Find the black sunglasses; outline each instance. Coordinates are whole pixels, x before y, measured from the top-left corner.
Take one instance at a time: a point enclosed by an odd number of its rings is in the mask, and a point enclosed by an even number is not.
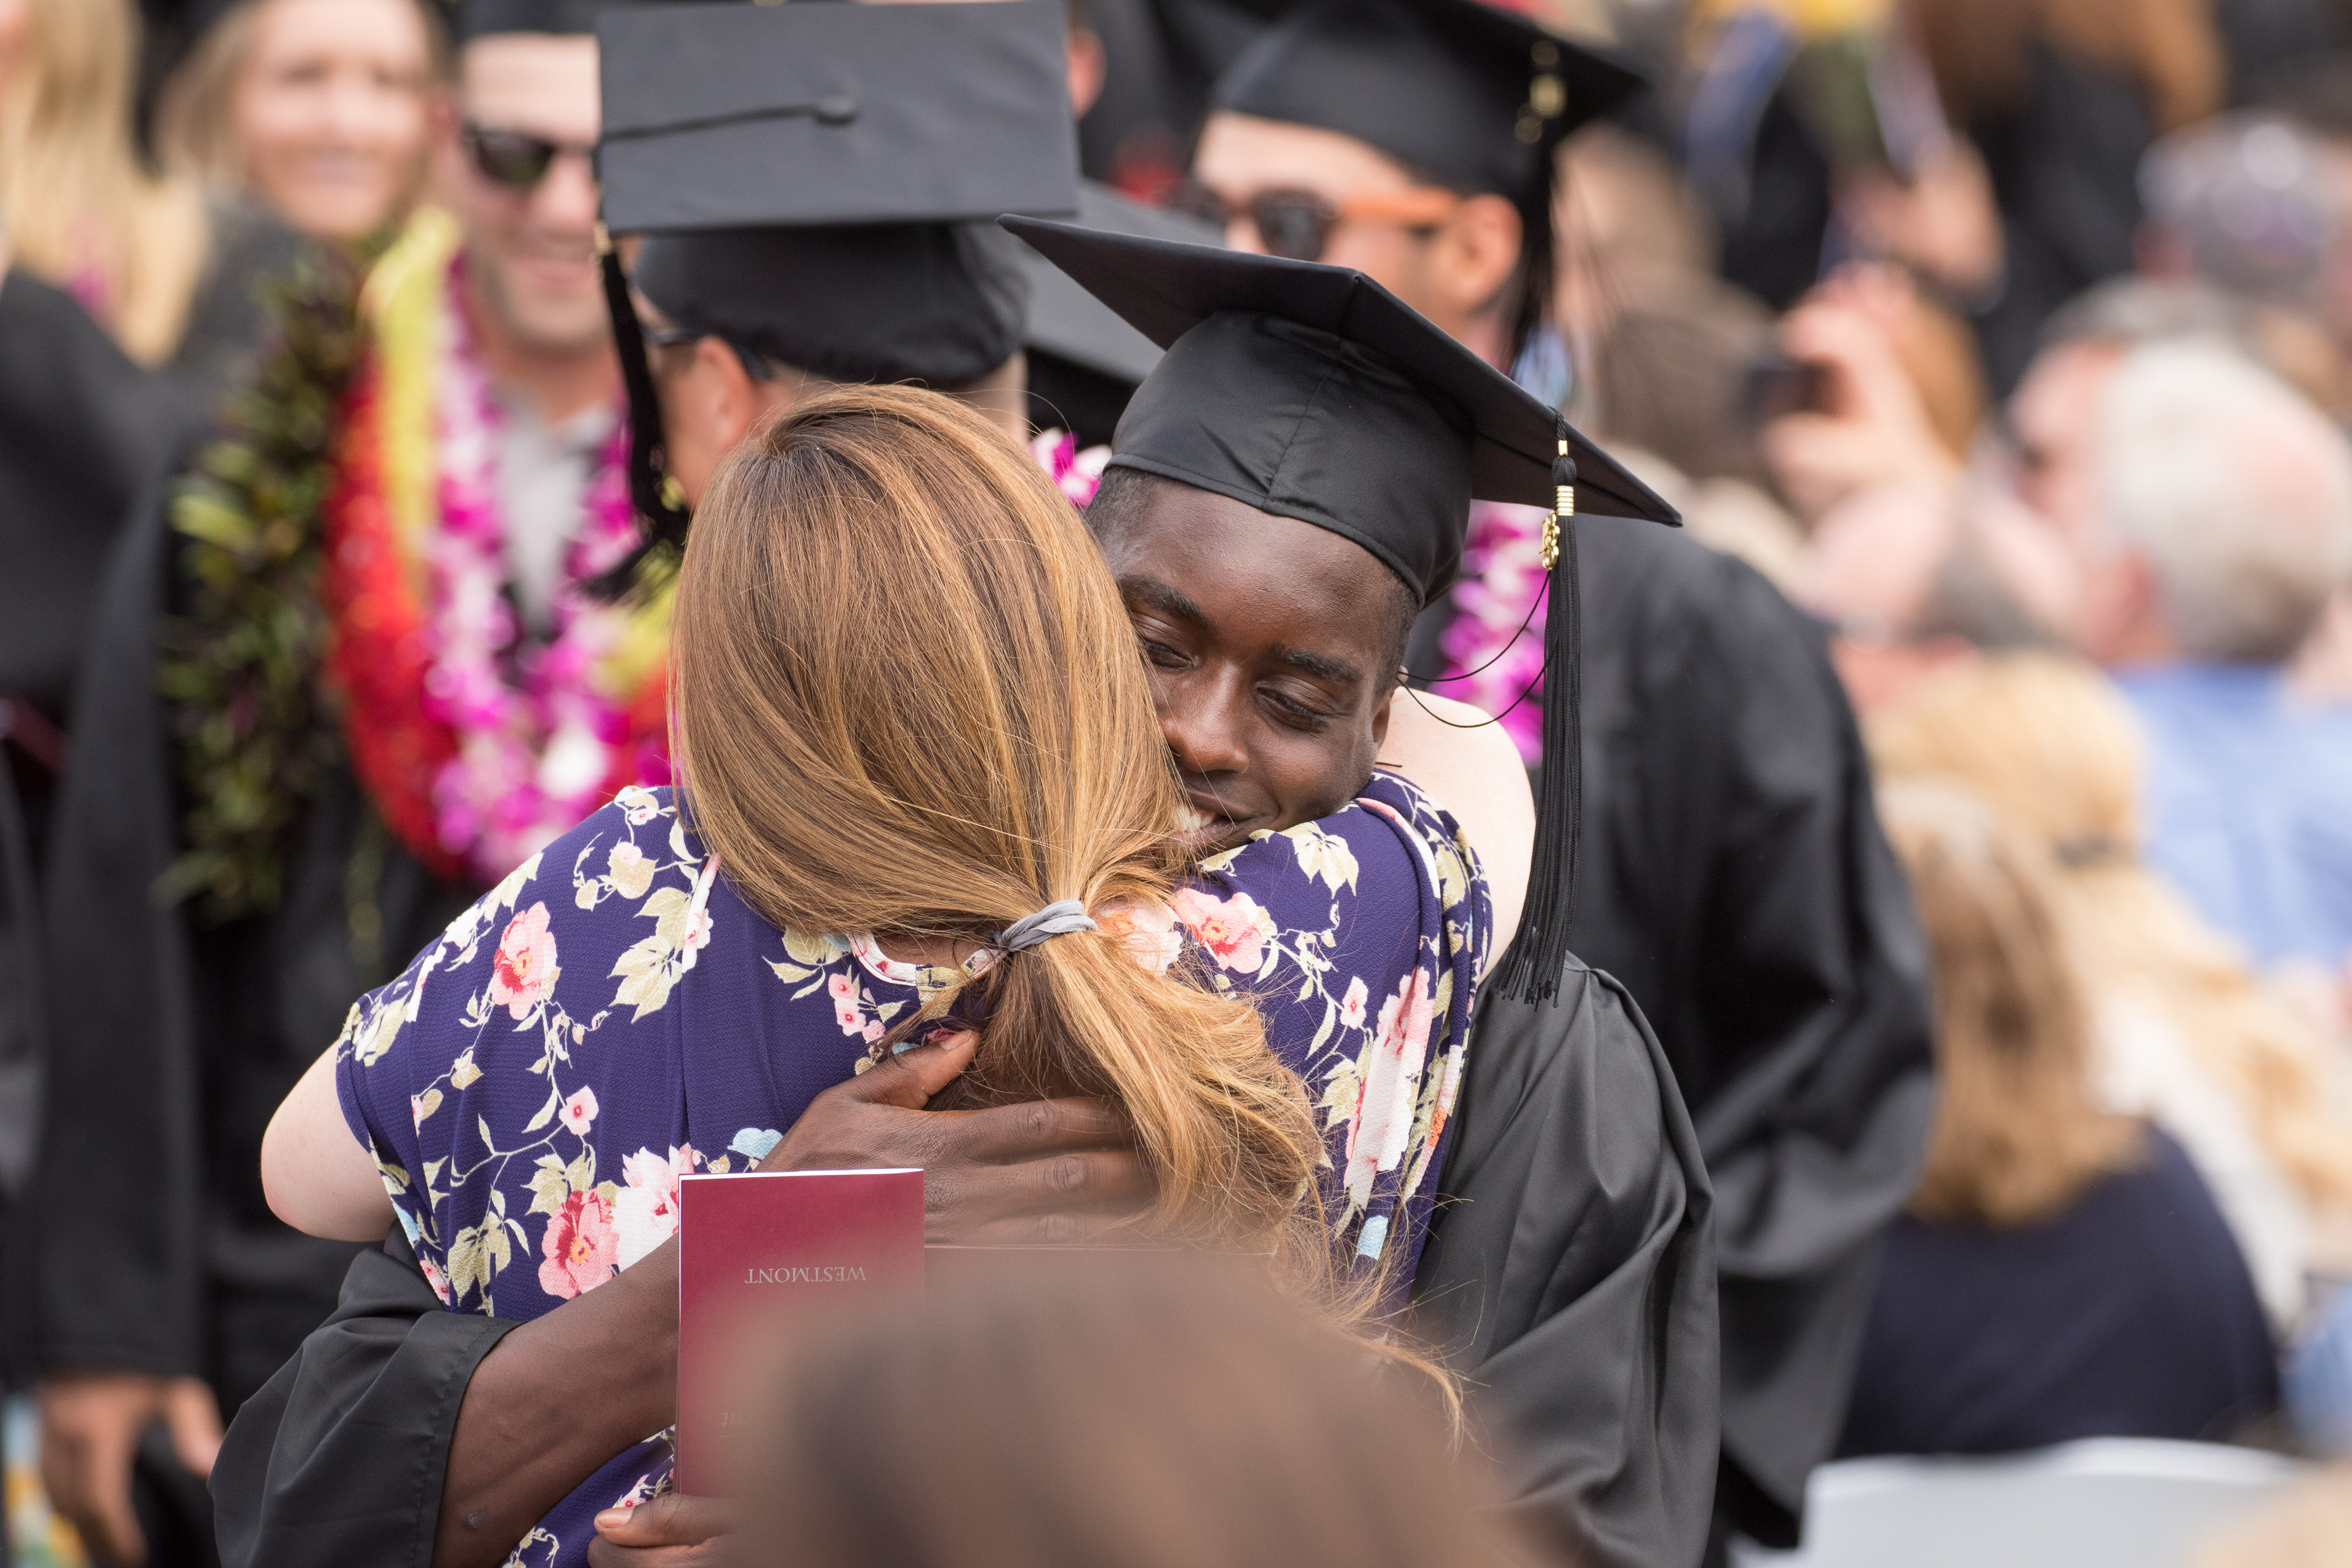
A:
[[[755,382],[768,382],[775,379],[776,372],[761,356],[722,334],[688,327],[642,328],[642,338],[649,347],[665,348],[692,343],[707,337],[716,337],[735,353],[747,374]]]
[[[1416,187],[1401,192],[1371,194],[1336,203],[1309,191],[1281,189],[1262,192],[1243,205],[1231,205],[1198,183],[1188,183],[1177,195],[1175,206],[1222,229],[1237,216],[1248,218],[1268,253],[1292,260],[1321,261],[1339,226],[1348,222],[1382,223],[1424,232],[1441,226],[1460,204],[1462,197],[1436,187]]]
[[[475,168],[486,180],[520,195],[535,189],[561,153],[575,151],[593,161],[593,147],[556,142],[523,132],[487,127],[467,121],[460,128],[460,139],[471,155]]]

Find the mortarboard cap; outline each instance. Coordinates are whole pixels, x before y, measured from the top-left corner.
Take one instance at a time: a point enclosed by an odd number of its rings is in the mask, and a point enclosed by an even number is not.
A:
[[[1002,213],[1067,213],[1074,209],[1077,143],[1066,90],[1065,11],[1059,0],[1017,0],[1005,4],[630,6],[607,12],[597,21],[604,58],[603,136],[599,158],[605,223],[614,233],[992,218]]]
[[[598,19],[604,133],[597,153],[604,221],[611,233],[644,233],[634,279],[646,299],[680,327],[719,336],[760,357],[842,382],[919,380],[950,387],[987,375],[1020,351],[1028,313],[1022,247],[990,221],[1004,211],[1069,212],[1076,206],[1076,146],[1067,98],[1061,0],[1017,0],[993,5],[698,5],[613,9]],[[665,496],[656,465],[661,426],[635,318],[616,261],[607,258],[606,286],[635,422],[632,491],[656,538],[681,538],[686,514]]]
[[[1470,0],[1243,0],[1252,9],[1278,18],[1219,79],[1211,96],[1213,109],[1339,132],[1390,154],[1421,180],[1512,200],[1522,223],[1522,288],[1509,342],[1514,357],[1524,352],[1549,311],[1553,268],[1553,190],[1559,142],[1577,127],[1620,106],[1647,85],[1641,74],[1613,58],[1551,33],[1523,13],[1528,0],[1508,5]]]
[[[1343,534],[1390,565],[1424,604],[1454,581],[1473,498],[1549,507],[1561,424],[1557,413],[1363,274],[1349,268],[1010,217],[1003,223],[1167,353],[1131,400],[1114,443],[1112,464],[1162,474]],[[1570,428],[1567,429],[1582,510],[1678,523],[1673,508]]]
[[[717,333],[769,359],[840,381],[971,382],[1018,352],[1028,311],[1021,248],[986,221],[1003,212],[1069,212],[1076,205],[1076,138],[1066,94],[1062,7],[1054,0],[982,5],[703,5],[611,11],[601,21],[604,125],[599,157],[605,221],[613,233],[647,232],[635,279],[644,295],[680,325]]]
[[[1480,0],[1312,0],[1298,5],[1248,0],[1254,9],[1281,13],[1273,26],[1218,79],[1211,100],[1214,109],[1336,131],[1367,142],[1440,182],[1514,196],[1549,185],[1550,154],[1562,136],[1629,100],[1646,85],[1642,74],[1605,54],[1560,37],[1518,10]]]
[[[1474,498],[1553,508],[1547,541],[1545,757],[1528,905],[1497,982],[1505,994],[1537,1002],[1557,997],[1573,916],[1575,846],[1580,822],[1580,606],[1574,540],[1578,510],[1677,525],[1676,511],[1570,427],[1563,417],[1361,273],[1349,268],[1007,217],[1004,224],[1168,352],[1137,391],[1118,426],[1109,464],[1163,476],[1341,534],[1385,563],[1424,604],[1453,582]]]

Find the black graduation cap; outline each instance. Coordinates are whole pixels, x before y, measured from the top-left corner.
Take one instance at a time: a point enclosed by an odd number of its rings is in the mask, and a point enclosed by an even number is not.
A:
[[[1545,716],[1546,759],[1530,905],[1499,983],[1532,1001],[1556,995],[1572,911],[1572,866],[1580,788],[1575,517],[1579,510],[1678,525],[1679,514],[1549,407],[1360,271],[1009,216],[1001,221],[1167,353],[1137,391],[1118,426],[1109,463],[1175,479],[1339,533],[1388,564],[1424,605],[1453,583],[1473,498],[1553,508],[1557,523],[1546,653],[1552,681]]]
[[[992,218],[1002,213],[1067,213],[1074,209],[1077,142],[1066,91],[1066,12],[1062,0],[1016,0],[1008,4],[709,5],[632,6],[605,12],[596,24],[603,54],[603,134],[599,163],[605,223],[614,233],[669,232],[786,224],[798,226]]]
[[[1513,350],[1519,350],[1546,311],[1552,263],[1552,194],[1557,144],[1576,128],[1622,105],[1646,87],[1646,79],[1630,65],[1601,50],[1556,35],[1523,13],[1528,0],[1507,5],[1472,0],[1242,0],[1249,9],[1278,18],[1217,80],[1212,95],[1212,109],[1335,131],[1364,142],[1437,183],[1505,195],[1518,207],[1524,229],[1523,251],[1530,285],[1515,326]]]
[[[1297,5],[1246,0],[1253,9],[1278,14],[1278,20],[1217,80],[1211,101],[1215,109],[1338,131],[1375,146],[1415,168],[1478,189],[1509,195],[1546,176],[1542,167],[1559,138],[1627,101],[1647,84],[1640,72],[1607,53],[1559,37],[1517,6],[1480,0],[1314,0]]]
[[[719,336],[758,357],[844,382],[918,380],[950,386],[986,375],[1020,350],[1028,310],[1021,247],[988,221],[1004,211],[1069,213],[1076,205],[1076,142],[1066,95],[1064,6],[1059,0],[1015,0],[995,5],[680,5],[609,9],[598,18],[604,121],[598,160],[607,230],[646,235],[635,265],[637,289],[678,326]],[[686,511],[664,497],[657,463],[662,431],[639,329],[616,258],[606,258],[606,289],[633,407],[633,493],[656,540],[683,538]]]

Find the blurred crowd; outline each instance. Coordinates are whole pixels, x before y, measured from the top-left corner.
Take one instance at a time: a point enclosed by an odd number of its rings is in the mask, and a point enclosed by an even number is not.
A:
[[[1517,369],[1678,508],[1695,536],[1750,566],[1819,623],[1874,763],[1881,820],[1910,878],[1932,963],[1939,1097],[1924,1178],[1887,1244],[1839,1453],[2001,1453],[2094,1436],[2170,1436],[2352,1454],[2352,4],[2313,0],[1525,0],[1550,24],[1640,61],[1654,89],[1562,147],[1552,310]],[[527,207],[489,209],[454,166],[447,23],[429,0],[0,0],[0,358],[95,379],[74,398],[1,407],[0,721],[16,801],[0,833],[43,844],[101,564],[139,479],[232,384],[257,331],[253,289],[309,244],[375,246],[429,193],[472,214],[531,321],[532,376],[604,395],[603,300],[532,294],[534,250],[583,243],[597,217],[584,127]],[[1087,174],[1145,203],[1200,209],[1188,171],[1211,84],[1261,23],[1244,0],[1088,0],[1074,6],[1069,69]],[[1075,1418],[1076,1386],[1028,1381],[961,1390],[944,1362],[935,1384],[971,1446],[936,1450],[950,1474],[1000,1461],[988,1401],[1022,1393],[1041,1427]],[[36,1040],[11,1012],[0,1047],[0,1194],[22,1193],[36,1129]],[[1413,1472],[1385,1450],[1328,1484],[1394,1495]],[[877,1463],[906,1463],[893,1405],[858,1405]],[[1438,1561],[1340,1550],[1364,1517],[1335,1512],[1317,1561]],[[19,929],[39,900],[22,853],[3,902]],[[167,1427],[197,1466],[217,1426],[173,1413]],[[1148,1334],[1100,1352],[1167,1406],[1133,1350]],[[57,427],[67,406],[107,409],[106,431]],[[27,1473],[28,1428],[13,1422],[12,1488]],[[1151,1505],[1206,1529],[1173,1490]]]

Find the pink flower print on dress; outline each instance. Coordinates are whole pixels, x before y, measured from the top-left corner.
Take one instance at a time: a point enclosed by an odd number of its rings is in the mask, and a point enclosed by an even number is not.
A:
[[[550,1296],[567,1300],[604,1282],[617,1266],[617,1238],[612,1205],[593,1190],[569,1194],[560,1209],[551,1217],[542,1241],[543,1260],[539,1274],[541,1288]]]
[[[1179,889],[1171,900],[1174,913],[1222,968],[1245,976],[1256,974],[1265,964],[1265,944],[1276,935],[1276,925],[1265,909],[1244,892],[1221,900],[1196,888]]]
[[[691,1146],[671,1147],[667,1160],[644,1148],[624,1159],[625,1185],[616,1195],[614,1205],[618,1242],[617,1265],[625,1270],[676,1233],[678,1222],[678,1178],[692,1173],[697,1157]]]
[[[1375,1037],[1367,1048],[1361,1067],[1358,1104],[1349,1130],[1346,1189],[1352,1204],[1360,1207],[1369,1202],[1377,1173],[1396,1170],[1412,1134],[1417,1091],[1433,1018],[1433,1006],[1424,974],[1417,967],[1381,1006]]]
[[[1174,910],[1158,900],[1125,899],[1106,905],[1098,913],[1099,924],[1134,957],[1139,965],[1155,973],[1165,973],[1181,953],[1183,940]]]
[[[494,961],[490,992],[493,1001],[505,1005],[516,1021],[525,1020],[550,995],[558,978],[557,944],[549,927],[549,914],[543,900],[517,914],[503,932]]]
[[[599,1110],[599,1104],[592,1088],[583,1086],[564,1102],[559,1116],[565,1127],[576,1136],[585,1139]]]
[[[845,1035],[862,1038],[866,1037],[866,1020],[862,1013],[860,994],[856,984],[847,974],[836,973],[827,979],[827,993],[834,1004],[837,1025]]]
[[[1365,981],[1360,976],[1352,978],[1343,995],[1339,1014],[1343,1024],[1349,1028],[1360,1028],[1364,1026],[1368,1014],[1369,992]]]
[[[418,1260],[421,1272],[445,1307],[451,1304],[451,1295],[445,1274],[430,1258],[420,1256]]]

